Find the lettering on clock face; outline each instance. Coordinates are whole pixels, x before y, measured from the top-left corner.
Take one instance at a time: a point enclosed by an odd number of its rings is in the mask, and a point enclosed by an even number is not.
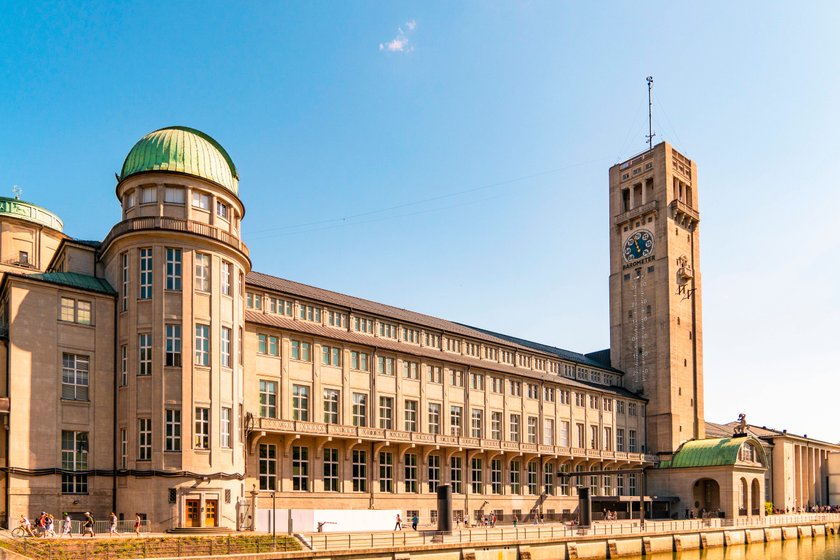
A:
[[[624,260],[628,262],[651,255],[654,247],[654,239],[652,233],[647,230],[640,230],[630,235],[625,242],[624,247]]]

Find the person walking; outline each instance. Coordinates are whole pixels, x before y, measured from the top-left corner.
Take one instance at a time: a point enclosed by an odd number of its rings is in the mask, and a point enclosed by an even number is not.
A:
[[[518,515],[514,514],[513,519],[513,527],[516,528],[518,524],[519,518],[518,520]]]
[[[93,538],[95,536],[94,529],[95,520],[90,512],[85,512],[85,519],[83,523],[83,536],[89,536]]]
[[[398,513],[396,516],[396,521],[394,530],[402,530],[402,526],[401,515]]]
[[[118,520],[117,516],[115,512],[111,512],[109,520],[109,537],[113,535],[118,535],[117,528]]]
[[[142,523],[142,519],[140,514],[136,512],[134,526],[134,531],[137,536],[140,536],[140,534]]]
[[[55,521],[53,515],[47,512],[46,516],[45,525],[46,531],[45,536],[52,538],[54,538],[57,536],[55,530]]]
[[[414,516],[413,516],[411,521],[412,525],[412,529],[416,531],[419,523],[419,518],[416,512]]]
[[[65,536],[72,538],[72,520],[68,512],[64,512],[63,527],[62,537]]]

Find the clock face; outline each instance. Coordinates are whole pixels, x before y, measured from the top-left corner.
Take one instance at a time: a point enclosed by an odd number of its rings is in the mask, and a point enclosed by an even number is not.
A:
[[[624,247],[624,260],[628,262],[651,255],[654,247],[654,238],[650,231],[646,230],[640,230],[630,235],[625,242]]]

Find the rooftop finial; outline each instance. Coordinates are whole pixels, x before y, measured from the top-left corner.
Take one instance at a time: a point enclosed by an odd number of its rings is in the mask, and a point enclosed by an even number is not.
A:
[[[23,190],[20,186],[16,185],[14,185],[12,189],[14,196],[15,200],[20,200]]]
[[[649,113],[649,133],[646,137],[649,145],[649,149],[652,149],[652,142],[655,135],[652,130],[652,108],[651,93],[653,81],[653,76],[647,76],[646,80],[648,87]]]

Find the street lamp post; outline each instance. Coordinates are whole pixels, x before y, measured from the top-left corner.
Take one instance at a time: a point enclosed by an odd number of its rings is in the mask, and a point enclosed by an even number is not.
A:
[[[273,550],[276,551],[276,492],[272,491],[271,493],[272,501],[272,515],[271,517],[272,521],[271,526],[272,524],[272,534]]]

